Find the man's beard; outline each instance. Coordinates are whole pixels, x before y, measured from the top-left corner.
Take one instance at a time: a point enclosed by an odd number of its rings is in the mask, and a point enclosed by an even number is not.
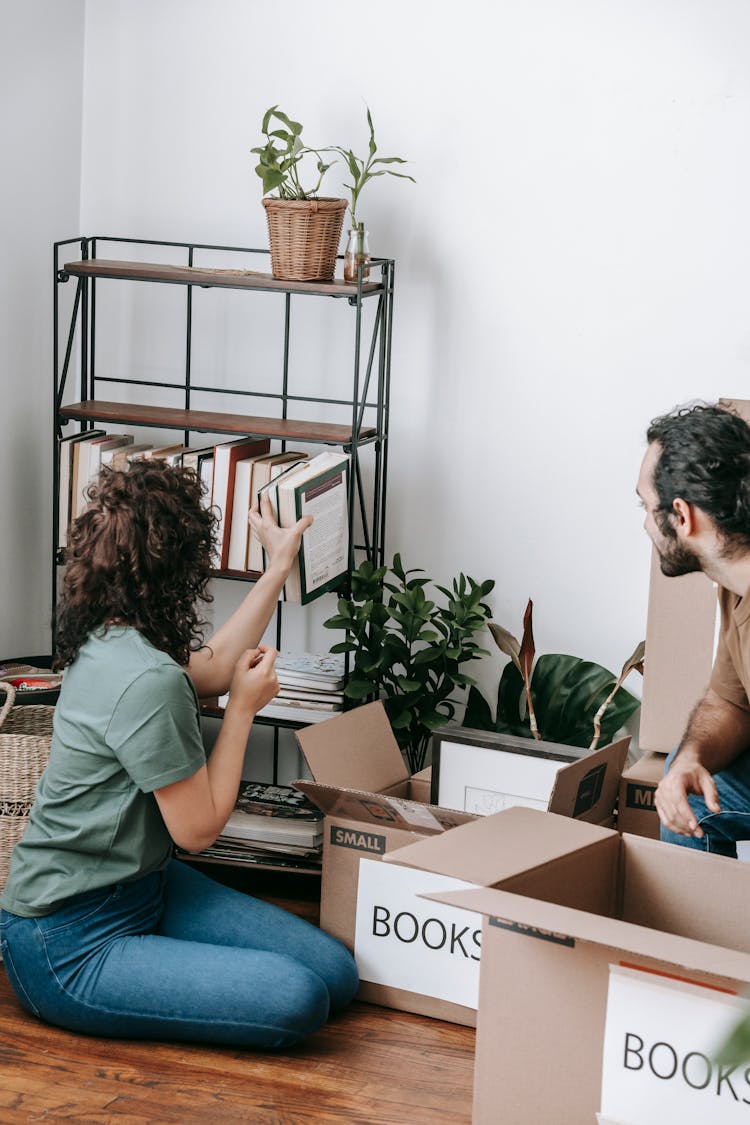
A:
[[[678,577],[683,575],[702,571],[701,561],[693,550],[667,535],[657,550],[659,556],[661,573],[668,577]]]

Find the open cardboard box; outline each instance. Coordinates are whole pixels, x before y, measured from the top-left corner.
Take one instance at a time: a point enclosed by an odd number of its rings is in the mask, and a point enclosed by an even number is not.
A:
[[[465,921],[472,929],[482,916],[482,946],[473,1125],[494,1125],[499,1119],[518,1125],[581,1125],[602,1118],[645,1125],[745,1120],[750,1102],[750,1072],[717,1068],[714,1051],[746,1007],[736,996],[750,983],[750,931],[742,904],[750,902],[750,866],[527,808],[512,808],[388,854],[384,865],[474,881],[474,889],[426,894],[426,915],[444,906],[466,909]]]
[[[386,854],[422,839],[441,835],[475,819],[473,814],[421,803],[426,783],[411,779],[382,704],[377,701],[295,732],[314,781],[297,780],[293,784],[308,795],[326,814],[321,892],[320,926],[341,940],[356,954],[361,980],[360,997],[379,1004],[470,1025],[475,1023],[478,994],[478,942],[461,911],[447,911],[440,922],[424,918],[424,905],[417,896],[427,891],[470,885],[475,879],[458,883],[442,875],[427,875],[393,867],[384,869],[380,862]],[[612,817],[619,779],[627,750],[627,739],[589,755],[561,765],[549,806],[555,811],[571,816],[582,785],[588,790],[591,769],[607,771],[594,803],[586,802],[585,814],[608,820]],[[422,956],[425,947],[444,945],[450,960]]]

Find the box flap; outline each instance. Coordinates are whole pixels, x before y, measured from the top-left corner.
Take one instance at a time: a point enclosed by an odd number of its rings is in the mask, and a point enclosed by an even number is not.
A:
[[[644,670],[643,693],[638,741],[642,750],[668,753],[681,741],[690,713],[707,688],[712,668],[718,607],[715,585],[701,572],[669,579],[662,574],[656,549],[652,551]]]
[[[293,785],[302,791],[328,816],[375,825],[390,827],[427,834],[441,833],[474,820],[473,814],[443,809],[388,795],[324,785],[304,780],[294,780]]]
[[[384,860],[461,879],[484,886],[488,886],[544,864],[603,839],[617,837],[616,831],[529,808],[516,806],[489,816],[479,817],[471,823],[457,828],[449,834],[420,841],[392,851]]]
[[[750,982],[750,954],[732,950],[612,918],[549,903],[489,887],[422,895],[421,897],[486,915],[491,925],[533,936],[551,935],[594,943],[681,967],[694,972],[701,972],[740,982]]]
[[[561,766],[557,774],[548,806],[550,812],[598,824],[613,814],[618,796],[620,780],[626,761],[630,739],[627,737],[591,753],[568,765]]]
[[[296,731],[295,737],[315,781],[328,785],[355,789],[373,793],[380,792],[408,779],[409,773],[382,703],[378,701],[360,707]]]

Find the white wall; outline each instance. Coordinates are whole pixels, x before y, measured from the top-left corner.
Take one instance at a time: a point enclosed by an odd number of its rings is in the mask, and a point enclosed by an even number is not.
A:
[[[361,203],[374,251],[397,258],[387,547],[444,582],[460,570],[496,580],[495,619],[518,630],[527,597],[534,597],[537,651],[570,651],[618,668],[645,631],[648,549],[633,491],[649,418],[685,399],[748,395],[750,388],[749,244],[750,10],[739,0],[511,0],[454,4],[384,0],[378,5],[290,0],[282,8],[250,0],[109,0],[87,4],[81,214],[84,232],[264,246],[265,222],[250,154],[264,109],[275,102],[303,121],[308,139],[366,147],[364,102],[371,107],[383,153],[411,157],[417,185],[382,179],[367,187]],[[47,315],[47,279],[36,289],[36,316]],[[337,194],[343,177],[333,170],[326,187]],[[25,557],[16,546],[9,553],[18,572]],[[49,237],[69,233],[62,217]],[[488,682],[496,678],[498,663],[481,674]],[[147,344],[166,353],[166,340]]]
[[[84,15],[84,0],[0,0],[0,136],[2,143],[0,186],[0,221],[2,256],[0,275],[0,561],[0,659],[50,652],[51,571],[52,375],[52,241],[77,236],[79,216]]]

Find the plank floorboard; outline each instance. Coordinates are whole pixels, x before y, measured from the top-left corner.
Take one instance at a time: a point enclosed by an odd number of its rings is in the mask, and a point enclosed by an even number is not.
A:
[[[358,1002],[297,1048],[276,1053],[178,1043],[98,1039],[51,1028],[27,1014],[13,995],[4,970],[0,968],[0,1125],[58,1125],[357,1125],[470,1125],[475,1031],[471,1029]],[[271,894],[261,883],[249,889],[315,920],[314,892]]]

